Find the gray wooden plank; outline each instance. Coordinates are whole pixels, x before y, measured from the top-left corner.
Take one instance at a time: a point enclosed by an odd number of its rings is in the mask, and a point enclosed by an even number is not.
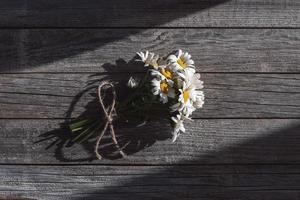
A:
[[[233,1],[227,0],[169,0],[155,1],[137,0],[133,1],[129,0],[116,0],[112,1],[96,0],[89,1],[88,5],[85,0],[70,0],[64,1],[54,0],[50,1],[42,0],[32,0],[28,1],[16,0],[15,1],[3,0],[0,4],[1,11],[0,18],[0,26],[5,27],[86,27],[172,27],[272,27],[299,27],[300,22],[299,15],[300,6],[299,1],[295,0],[258,0],[254,1],[242,0]]]
[[[0,121],[0,164],[81,164],[146,165],[194,164],[198,164],[202,165],[213,164],[300,164],[300,139],[299,135],[300,127],[300,119],[223,119],[195,120],[191,122],[186,122],[187,133],[181,135],[175,143],[171,143],[171,131],[167,124],[160,122],[150,122],[143,127],[119,126],[115,128],[120,145],[130,142],[123,150],[129,155],[125,158],[117,158],[119,157],[111,154],[115,152],[109,134],[102,140],[100,152],[106,158],[101,160],[95,160],[94,149],[95,137],[83,144],[69,145],[68,140],[74,136],[65,129],[60,126],[63,120],[1,120]]]
[[[116,199],[203,199],[207,200],[216,199],[270,200],[298,199],[300,193],[299,189],[300,179],[299,166],[255,166],[162,166],[164,167],[157,166],[153,167],[149,166],[120,166],[114,167],[96,166],[16,166],[1,166],[0,171],[1,182],[0,183],[0,195],[5,196],[15,196],[39,199],[103,199],[107,200]]]
[[[135,52],[148,50],[156,52],[162,55],[166,55],[172,50],[180,48],[189,51],[192,55],[196,63],[198,71],[207,72],[278,72],[299,73],[300,69],[299,65],[300,61],[300,30],[296,29],[291,30],[241,29],[152,29],[148,30],[136,29],[63,29],[38,30],[19,29],[15,30],[0,30],[0,73],[29,72],[79,72],[128,71],[128,66],[123,65],[135,56]],[[116,59],[118,67],[110,67],[108,70],[108,65],[116,65]]]
[[[193,117],[198,118],[300,118],[300,112],[299,108],[300,102],[300,74],[251,74],[205,73],[201,75],[205,85],[204,89],[206,100],[203,108],[194,112]],[[90,76],[94,74],[4,74],[0,75],[0,118],[73,118],[78,116],[85,111],[92,112],[99,107],[96,98],[91,95],[96,90],[90,90],[82,94],[86,85],[88,80],[99,79],[107,79],[120,82],[125,85],[128,79],[131,74],[125,73],[119,74],[102,74]],[[117,93],[121,93],[120,89]]]

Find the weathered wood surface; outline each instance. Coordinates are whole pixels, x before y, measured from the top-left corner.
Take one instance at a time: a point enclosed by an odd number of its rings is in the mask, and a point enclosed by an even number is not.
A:
[[[12,73],[31,72],[102,72],[107,71],[105,63],[116,64],[115,61],[119,59],[118,63],[119,67],[111,68],[110,71],[128,71],[128,69],[124,70],[121,60],[128,61],[135,56],[135,52],[149,50],[165,55],[171,50],[181,48],[187,50],[192,54],[197,66],[198,71],[205,72],[270,72],[299,73],[300,69],[299,65],[300,61],[300,29],[273,29],[269,30],[265,29],[154,29],[145,30],[141,29],[49,29],[45,30],[37,29],[19,29],[17,30],[0,30],[0,73],[8,72]]]
[[[237,166],[220,165],[216,166],[106,166],[2,166],[0,169],[0,194],[25,197],[39,199],[72,199],[76,200],[87,199],[115,200],[124,199],[194,199],[216,200],[231,199],[256,200],[258,199],[269,200],[278,200],[284,199],[295,200],[299,199],[300,176],[299,165],[288,166],[274,165],[259,166],[255,165],[249,166]]]
[[[51,1],[41,0],[2,0],[0,7],[0,197],[24,197],[38,199],[181,199],[283,200],[300,198],[300,108],[300,16],[300,3],[296,0],[235,0],[166,0],[156,1],[134,0],[117,0],[113,1],[95,0],[86,1],[80,0]],[[64,126],[68,119],[80,115],[85,109],[95,111],[98,106],[95,102],[87,105],[92,98],[90,94],[81,94],[87,81],[93,78],[109,78],[115,80],[125,80],[133,72],[139,73],[143,67],[126,63],[132,59],[136,51],[150,50],[163,54],[179,47],[192,53],[205,84],[206,102],[203,109],[194,113],[195,120],[186,124],[187,130],[173,145],[170,140],[170,129],[162,122],[147,123],[144,127],[116,127],[119,143],[131,143],[123,150],[130,155],[122,160],[111,154],[115,151],[109,136],[104,137],[101,152],[106,159],[94,160],[94,138],[85,143],[71,146],[68,140],[73,137]]]
[[[206,98],[206,102],[203,108],[195,112],[193,116],[196,118],[293,118],[300,117],[300,74],[251,74],[205,73],[201,75],[205,85],[204,91]],[[109,74],[90,77],[94,74],[4,74],[0,75],[0,118],[65,118],[76,117],[86,110],[89,111],[99,107],[98,102],[90,103],[96,98],[89,94],[96,90],[92,90],[81,96],[81,93],[89,80],[99,78],[110,79],[116,81],[126,81],[131,74],[127,73],[116,74],[110,73]],[[65,114],[72,111],[70,116]],[[72,103],[78,100],[77,104]],[[75,104],[74,111],[72,108]]]
[[[5,27],[299,27],[300,23],[299,15],[300,5],[298,0],[257,0],[253,1],[243,0],[232,1],[226,0],[163,0],[159,1],[131,0],[116,0],[112,1],[98,0],[87,1],[81,0],[69,0],[65,1],[55,0],[50,1],[44,0],[32,0],[28,1],[18,0],[11,1],[7,0],[0,1],[0,26]]]
[[[96,160],[93,151],[95,140],[92,139],[86,143],[68,146],[66,140],[70,138],[70,133],[58,126],[64,120],[0,120],[1,139],[0,142],[0,164],[94,164],[159,165],[184,164],[202,165],[217,164],[300,164],[300,130],[300,119],[211,119],[209,120],[195,120],[186,124],[187,133],[181,135],[175,143],[171,142],[170,129],[162,123],[154,122],[139,128],[119,127],[116,130],[120,144],[131,142],[125,149],[129,156],[123,159],[113,159],[114,157],[110,155],[109,145],[111,145],[111,140],[109,136],[103,140],[101,152],[108,159]]]

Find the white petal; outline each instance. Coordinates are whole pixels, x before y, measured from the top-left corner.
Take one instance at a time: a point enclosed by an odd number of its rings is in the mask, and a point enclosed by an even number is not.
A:
[[[178,58],[181,57],[182,53],[183,53],[181,49],[179,49],[178,52]]]
[[[171,62],[176,62],[177,61],[177,57],[176,56],[172,54],[173,55],[171,55],[166,59],[169,60]]]
[[[172,142],[174,143],[176,140],[178,136],[176,133],[173,133]]]
[[[164,104],[168,102],[168,98],[165,94],[161,93],[160,99],[162,102]]]
[[[185,128],[182,124],[182,127],[180,127],[180,131],[185,132]]]

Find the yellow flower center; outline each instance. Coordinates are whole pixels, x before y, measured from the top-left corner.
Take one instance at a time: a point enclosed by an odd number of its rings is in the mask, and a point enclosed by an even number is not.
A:
[[[185,103],[188,101],[189,97],[189,91],[187,90],[186,89],[183,93],[183,98]]]
[[[160,89],[163,93],[167,94],[169,90],[169,84],[168,86],[167,82],[163,81],[160,83]]]
[[[161,74],[162,74],[168,79],[172,79],[173,77],[173,75],[171,71],[163,69],[161,69]]]
[[[180,57],[177,61],[178,65],[183,69],[184,69],[188,66],[187,65],[183,59],[181,58]]]

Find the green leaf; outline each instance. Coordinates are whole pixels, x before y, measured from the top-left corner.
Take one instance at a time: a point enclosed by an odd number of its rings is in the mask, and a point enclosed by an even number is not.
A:
[[[80,129],[83,131],[73,139],[72,142],[81,143],[88,139],[97,131],[98,131],[103,124],[104,123],[100,121],[102,120],[97,119],[99,120],[91,120],[89,121],[94,123],[90,123]]]
[[[83,141],[78,139],[80,139],[80,138],[87,134],[88,134],[93,131],[93,127],[95,126],[91,126],[82,131],[79,135],[75,137],[72,141],[73,142],[81,143]]]
[[[72,132],[75,132],[82,129],[86,126],[92,123],[93,120],[89,119],[83,119],[85,120],[80,120],[80,121],[69,124],[69,128],[70,128]]]
[[[88,133],[84,136],[85,137],[80,140],[78,140],[78,143],[81,143],[88,139],[93,135],[94,135],[96,131],[100,131],[99,130],[103,124],[104,123],[96,123],[96,126],[93,126],[93,130]]]

